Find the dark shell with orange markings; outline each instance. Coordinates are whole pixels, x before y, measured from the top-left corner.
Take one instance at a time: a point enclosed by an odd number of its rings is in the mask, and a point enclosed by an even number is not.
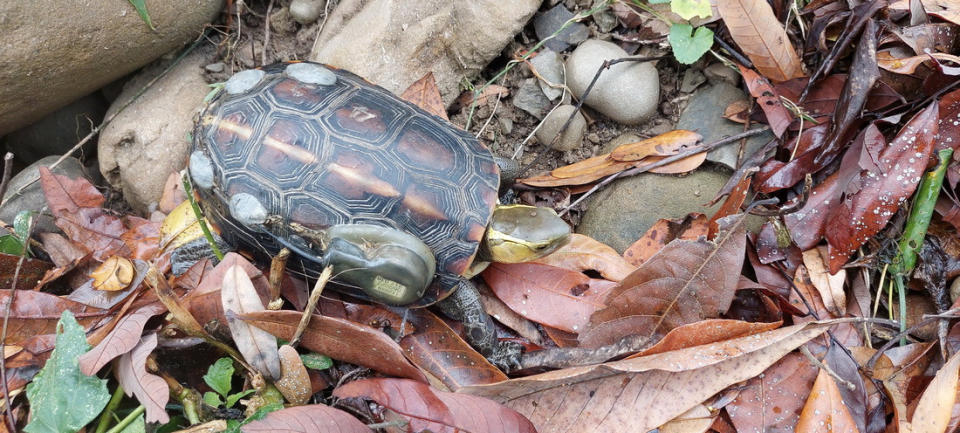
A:
[[[227,208],[231,196],[244,192],[256,197],[270,215],[276,215],[308,228],[323,229],[338,224],[356,223],[375,224],[403,230],[418,237],[433,250],[437,261],[437,277],[417,305],[429,305],[446,296],[456,285],[457,279],[471,265],[497,200],[500,173],[489,150],[468,133],[352,73],[327,66],[303,62],[300,67],[317,66],[333,73],[335,81],[317,83],[286,70],[293,62],[264,67],[238,89],[223,90],[203,109],[193,135],[194,149],[201,151],[212,163],[212,184],[196,188],[209,218],[219,225],[228,241],[240,243],[261,254],[274,254],[282,248],[272,237],[246,227],[232,218]],[[316,263],[307,260],[287,265],[290,270],[303,269],[313,276],[320,272]],[[349,291],[362,297],[362,291]],[[296,237],[289,232],[280,235]]]

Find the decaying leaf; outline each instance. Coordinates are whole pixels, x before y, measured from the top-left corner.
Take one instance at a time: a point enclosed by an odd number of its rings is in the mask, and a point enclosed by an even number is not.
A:
[[[827,431],[845,433],[858,433],[856,424],[845,406],[836,383],[825,370],[821,370],[814,384],[802,413],[796,426],[796,432],[811,433]]]
[[[281,376],[281,370],[276,338],[268,332],[258,328],[243,320],[236,320],[234,315],[264,311],[265,309],[247,273],[239,265],[234,265],[226,271],[223,280],[221,292],[222,305],[226,315],[231,334],[238,349],[248,363],[265,376],[274,380],[279,380]]]
[[[93,271],[90,275],[93,280],[93,286],[95,290],[112,291],[118,291],[127,288],[133,280],[135,272],[133,264],[129,259],[115,255],[110,257]]]
[[[776,81],[784,81],[804,75],[801,61],[790,41],[789,37],[767,2],[760,0],[717,0],[717,8],[719,13],[730,32],[731,36],[764,76]]]
[[[430,113],[449,121],[446,111],[446,107],[443,102],[432,71],[425,74],[422,78],[413,83],[401,94],[401,98],[410,102]]]
[[[170,391],[165,381],[159,376],[146,372],[146,366],[147,358],[157,345],[157,333],[151,333],[144,336],[131,352],[126,353],[118,359],[116,376],[120,385],[128,396],[136,396],[137,400],[146,408],[146,421],[164,423],[169,422],[169,416],[166,411],[166,405],[169,399]]]
[[[293,433],[333,432],[344,433],[372,433],[373,431],[349,413],[324,405],[312,405],[291,407],[268,413],[263,419],[253,421],[243,426],[242,431],[247,432],[255,432],[272,433],[276,432]]]
[[[141,335],[148,320],[154,316],[162,313],[165,309],[162,304],[154,303],[142,307],[137,310],[122,317],[114,327],[112,331],[108,334],[92,349],[79,358],[79,365],[84,374],[93,375],[113,359],[134,349],[141,341]]]
[[[623,255],[626,260],[636,266],[640,265],[659,251],[667,244],[675,239],[693,240],[702,236],[706,237],[708,233],[708,221],[705,215],[700,213],[691,213],[681,219],[660,219],[638,240],[625,250]]]
[[[605,278],[612,281],[620,281],[632,272],[636,267],[625,260],[611,247],[585,235],[575,233],[570,235],[568,243],[556,251],[534,262],[582,272],[590,270],[596,271]]]

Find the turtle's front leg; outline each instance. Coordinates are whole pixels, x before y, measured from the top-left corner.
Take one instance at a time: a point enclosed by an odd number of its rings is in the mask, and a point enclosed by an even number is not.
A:
[[[480,295],[473,283],[466,279],[460,277],[457,282],[457,287],[448,297],[437,303],[442,312],[449,317],[462,323],[467,342],[473,346],[492,363],[507,372],[520,367],[520,360],[522,348],[518,343],[510,341],[501,342],[497,339],[495,326],[492,319],[484,309],[480,299]]]

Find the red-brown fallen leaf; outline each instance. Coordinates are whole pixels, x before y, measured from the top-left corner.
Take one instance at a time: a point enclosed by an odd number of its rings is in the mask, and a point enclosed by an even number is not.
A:
[[[0,253],[0,288],[7,289],[14,287],[18,290],[28,290],[34,287],[48,271],[53,271],[53,265],[49,262],[37,259],[24,258],[18,274],[17,273],[17,268],[21,258],[19,255],[12,255]],[[14,276],[17,276],[17,280],[14,285]]]
[[[410,102],[430,113],[447,120],[446,106],[443,102],[432,71],[426,73],[423,77],[413,83],[401,94],[401,98]]]
[[[133,216],[127,216],[125,219],[125,224],[128,229],[120,237],[132,253],[128,258],[148,261],[152,259],[159,253],[160,245],[160,223]]]
[[[224,275],[221,288],[221,301],[231,335],[238,350],[252,367],[268,378],[274,381],[279,380],[281,376],[280,363],[276,338],[268,332],[258,328],[243,320],[236,319],[236,315],[265,311],[265,308],[250,278],[241,265],[235,264],[228,269]]]
[[[46,293],[26,290],[17,290],[13,304],[10,308],[9,322],[5,344],[20,345],[29,338],[40,335],[53,334],[61,314],[65,310],[70,310],[82,326],[86,327],[98,320],[112,313],[107,310],[100,310]],[[7,289],[0,289],[0,305],[7,305],[10,301],[11,290]]]
[[[801,60],[795,51],[785,30],[778,20],[769,4],[763,1],[751,0],[718,0],[717,9],[728,29],[732,38],[762,74],[776,81],[784,81],[804,75]]]
[[[499,97],[502,98],[508,96],[510,92],[508,88],[494,84],[485,86],[481,91],[480,94],[475,97],[475,93],[472,91],[464,91],[457,99],[455,105],[461,107],[469,107],[475,100],[477,104],[483,104],[490,98],[495,99]]]
[[[639,266],[659,251],[667,244],[675,239],[695,240],[701,236],[707,237],[708,232],[707,217],[700,213],[692,213],[682,218],[672,219],[660,219],[640,238],[624,251],[623,257],[635,266]]]
[[[555,252],[533,262],[582,272],[592,270],[597,272],[606,279],[619,282],[637,268],[625,260],[611,247],[585,235],[575,233],[570,235],[568,243]]]
[[[769,331],[781,326],[783,322],[758,323],[746,322],[738,320],[718,319],[709,319],[698,322],[683,325],[672,330],[661,340],[654,345],[642,351],[628,357],[627,359],[709,344]]]
[[[838,180],[838,173],[834,173],[812,189],[806,202],[802,208],[795,212],[785,215],[783,219],[793,241],[802,251],[815,247],[820,241],[823,235],[828,216],[833,206],[840,196],[841,190]]]
[[[731,191],[727,198],[721,206],[711,218],[708,223],[709,227],[708,238],[715,236],[719,228],[717,222],[720,219],[741,212],[741,208],[749,191],[752,179],[748,176],[744,176]]]
[[[62,175],[52,173],[47,167],[39,167],[39,178],[51,212],[57,218],[75,214],[81,208],[100,208],[105,201],[103,195],[88,181],[84,178],[72,179]]]
[[[263,305],[269,303],[269,284],[266,277],[250,262],[238,254],[232,252],[226,254],[221,262],[211,270],[203,273],[199,286],[185,297],[182,304],[199,323],[206,324],[218,319],[221,324],[226,323],[226,318],[222,306],[220,290],[225,273],[231,266],[239,264],[251,279]]]
[[[835,432],[844,433],[857,433],[858,429],[848,410],[844,405],[839,389],[833,379],[825,370],[821,369],[815,381],[803,410],[797,423],[795,431],[803,433]]]
[[[480,295],[480,299],[484,309],[491,317],[495,318],[502,325],[512,330],[521,337],[527,339],[533,344],[542,346],[544,343],[542,334],[538,326],[533,322],[525,318],[511,309],[501,300],[484,284],[477,284],[477,288]]]
[[[455,391],[466,385],[494,383],[506,380],[506,376],[462,339],[445,323],[431,312],[424,309],[411,309],[408,314],[408,320],[417,328],[417,332],[403,338],[400,343],[408,359],[425,372],[432,375],[450,389]]]
[[[382,332],[342,319],[332,318],[314,314],[307,328],[302,335],[301,344],[304,348],[320,353],[324,353],[332,358],[370,368],[388,375],[426,381],[422,373],[406,360],[399,345]],[[291,340],[301,318],[301,313],[294,311],[275,311],[269,310],[238,315],[241,319],[280,338]]]
[[[263,419],[250,422],[242,427],[242,432],[257,433],[323,433],[327,432],[346,433],[374,433],[366,425],[348,413],[341,410],[324,405],[311,405],[291,407],[268,413]]]
[[[945,148],[950,147],[957,151],[960,146],[960,90],[955,90],[948,93],[941,98],[939,105],[939,138],[936,144],[935,150],[939,150]]]
[[[816,157],[821,154],[821,149],[829,131],[829,124],[824,123],[804,130],[799,137],[793,139],[788,147],[796,157],[785,163],[774,159],[769,159],[760,167],[760,171],[754,176],[754,189],[763,193],[768,193],[793,186],[807,175],[819,170],[821,166],[815,163]]]
[[[156,209],[165,214],[168,214],[187,198],[183,187],[181,175],[177,171],[169,174],[165,182],[162,194]]]
[[[573,333],[581,332],[589,321],[592,314],[605,306],[602,301],[590,292],[590,278],[582,273],[552,266],[534,263],[505,264],[493,263],[482,274],[487,285],[512,309],[532,321]]]
[[[134,349],[141,340],[141,335],[148,320],[154,316],[164,312],[165,308],[162,304],[154,303],[145,306],[121,318],[110,333],[92,349],[79,357],[79,365],[82,372],[88,376],[92,376],[113,359]]]
[[[945,430],[950,420],[952,407],[957,399],[958,387],[958,377],[960,377],[960,353],[953,355],[940,369],[921,396],[911,419],[911,425],[914,432],[940,432]]]
[[[783,104],[777,91],[770,83],[769,81],[752,70],[738,65],[750,94],[756,99],[757,104],[761,109],[765,115],[772,132],[780,138],[793,121],[793,116],[790,112]],[[756,0],[720,0],[725,2],[754,1]],[[765,7],[767,3],[761,2]]]
[[[528,417],[540,431],[587,431],[600,433],[628,431],[647,432],[680,415],[731,385],[758,375],[770,365],[800,345],[819,335],[828,327],[829,323],[807,323],[712,344],[597,365],[564,369],[511,380],[497,384],[464,388],[461,392],[489,397],[508,405]]]
[[[59,268],[63,268],[75,266],[88,252],[87,249],[82,246],[67,240],[63,235],[56,233],[38,233],[43,245],[43,249],[50,257],[52,262]]]
[[[410,431],[455,432],[494,432],[515,433],[536,432],[534,425],[522,415],[493,401],[472,395],[440,391],[418,382],[408,380],[386,379],[367,379],[351,382],[336,389],[333,394],[339,398],[363,398],[372,400],[389,409],[405,417],[410,423],[409,427]]]
[[[614,343],[626,336],[637,335],[647,338],[651,344],[671,330],[681,325],[719,316],[729,307],[737,288],[744,255],[745,243],[744,215],[740,214],[719,220],[721,231],[715,240],[674,240],[627,277],[607,298],[607,307],[594,313],[587,329],[580,334],[581,346],[598,347]]]
[[[127,230],[121,219],[100,208],[79,208],[75,213],[56,218],[55,223],[68,237],[72,241],[82,245],[92,251],[94,259],[101,261],[112,255],[120,255],[128,258],[131,254],[122,237]]]
[[[740,123],[742,124],[747,122],[750,108],[752,104],[750,100],[746,99],[738,99],[729,103],[724,110],[723,117],[734,122]]]
[[[841,270],[833,274],[829,273],[826,268],[826,249],[821,247],[808,250],[803,252],[803,261],[808,273],[812,284],[818,291],[826,309],[835,317],[840,317],[846,314],[846,296],[844,284],[846,280],[846,274],[845,270]]]
[[[146,371],[146,359],[157,345],[157,333],[150,333],[143,337],[133,350],[121,356],[116,365],[116,376],[120,385],[124,390],[127,396],[135,395],[137,399],[146,409],[146,422],[151,423],[156,422],[165,423],[170,420],[165,408],[170,396],[170,391],[164,379]]]
[[[775,362],[761,374],[748,380],[735,400],[725,407],[737,431],[782,432],[793,432],[800,415],[805,400],[816,377],[818,369],[811,364],[806,357],[797,352],[792,352]]]
[[[830,215],[825,233],[829,246],[829,269],[833,273],[839,270],[853,252],[882,229],[905,201],[913,194],[928,163],[938,131],[938,108],[935,102],[912,118],[880,155],[879,164],[880,173],[871,172],[861,175],[862,188],[856,193],[847,197],[842,205],[834,208]]]

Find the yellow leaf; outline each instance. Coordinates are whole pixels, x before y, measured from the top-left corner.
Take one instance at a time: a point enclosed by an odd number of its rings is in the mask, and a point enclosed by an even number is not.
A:
[[[132,281],[135,273],[133,265],[131,261],[125,258],[117,256],[113,256],[109,258],[96,269],[88,275],[94,279],[93,285],[96,290],[109,291],[119,291],[127,288]]]

